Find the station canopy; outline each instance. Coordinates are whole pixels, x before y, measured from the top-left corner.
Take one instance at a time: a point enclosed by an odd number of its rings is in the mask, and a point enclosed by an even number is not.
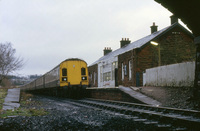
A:
[[[176,16],[182,20],[192,31],[195,36],[200,36],[200,0],[154,0],[158,3],[159,3],[166,8]]]

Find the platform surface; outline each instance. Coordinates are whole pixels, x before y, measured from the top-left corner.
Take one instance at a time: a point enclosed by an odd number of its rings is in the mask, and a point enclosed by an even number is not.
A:
[[[143,94],[139,92],[134,90],[134,89],[127,87],[119,86],[119,89],[125,93],[138,100],[146,104],[156,106],[160,106],[161,104],[161,103]]]
[[[20,99],[20,88],[15,88],[11,89],[8,89],[7,95],[5,99],[4,100],[3,106],[3,110],[8,110],[12,109],[19,108],[20,104],[19,105]]]

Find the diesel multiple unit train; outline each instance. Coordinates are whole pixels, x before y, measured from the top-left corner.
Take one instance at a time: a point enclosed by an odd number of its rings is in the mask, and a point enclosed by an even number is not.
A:
[[[88,74],[87,63],[83,60],[76,58],[70,58],[72,59],[67,59],[51,70],[39,78],[21,87],[22,92],[23,91],[25,91],[40,92],[38,93],[53,95],[58,96],[62,96],[81,95],[78,93],[82,93],[86,87],[88,87],[89,82],[88,78]]]

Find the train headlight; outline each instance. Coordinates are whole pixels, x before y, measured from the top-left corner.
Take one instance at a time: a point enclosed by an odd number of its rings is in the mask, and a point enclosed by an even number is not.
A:
[[[87,80],[87,77],[82,77],[82,80]]]
[[[63,81],[67,81],[67,77],[63,77],[62,80]]]

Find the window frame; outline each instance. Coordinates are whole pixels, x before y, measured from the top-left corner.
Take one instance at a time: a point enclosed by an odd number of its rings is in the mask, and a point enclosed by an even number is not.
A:
[[[123,81],[124,79],[124,65],[125,64],[121,63],[121,73],[122,71],[121,75]]]
[[[132,60],[129,60],[129,80],[133,79],[132,78],[132,71],[133,65]]]
[[[67,76],[67,68],[62,68],[62,76]]]
[[[82,67],[81,70],[81,75],[86,75],[86,68]]]

